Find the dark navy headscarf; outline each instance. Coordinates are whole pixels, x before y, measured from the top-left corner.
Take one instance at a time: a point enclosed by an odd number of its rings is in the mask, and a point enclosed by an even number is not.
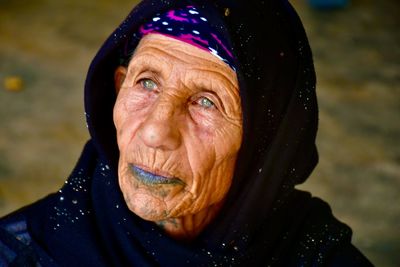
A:
[[[294,186],[306,180],[318,160],[315,144],[318,116],[315,88],[315,76],[310,48],[300,20],[287,0],[246,1],[236,0],[205,1],[195,0],[143,0],[128,16],[103,45],[90,66],[85,86],[85,106],[91,139],[86,146],[76,167],[60,191],[24,209],[20,214],[25,218],[34,248],[41,255],[48,255],[50,265],[41,260],[42,266],[268,266],[313,266],[327,264],[337,252],[350,245],[351,232],[348,227],[334,219],[327,205],[306,193],[294,190]],[[145,32],[157,31],[166,34],[176,31],[173,35],[188,34],[190,29],[192,36],[184,35],[187,40],[217,55],[237,72],[242,103],[244,132],[233,181],[225,205],[215,220],[191,243],[183,243],[170,238],[152,222],[142,220],[127,208],[118,185],[117,176],[118,150],[112,112],[116,97],[113,76],[122,59],[129,58]],[[180,29],[189,9],[199,17],[189,18],[194,27],[201,23],[207,29],[200,38],[195,38],[199,29],[190,28]]]
[[[220,59],[236,71],[235,65],[235,61],[233,56],[232,49],[227,41],[215,30],[210,25],[207,18],[201,14],[199,9],[196,6],[188,5],[181,8],[175,8],[161,14],[157,14],[146,23],[140,27],[138,32],[133,34],[125,44],[121,56],[126,66],[128,63],[138,42],[144,36],[148,34],[155,33],[161,34],[184,42],[192,45],[208,52]]]

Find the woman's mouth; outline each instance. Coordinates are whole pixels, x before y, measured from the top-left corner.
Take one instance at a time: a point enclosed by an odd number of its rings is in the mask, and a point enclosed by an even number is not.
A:
[[[138,166],[129,163],[129,167],[135,178],[139,181],[145,184],[153,185],[164,184],[175,184],[184,185],[185,183],[180,179],[176,177],[167,177],[160,175],[155,174],[138,167]]]

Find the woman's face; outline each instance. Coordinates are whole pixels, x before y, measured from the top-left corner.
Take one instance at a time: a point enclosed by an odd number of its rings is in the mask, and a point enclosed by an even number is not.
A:
[[[120,67],[115,71],[115,79],[118,95],[114,109],[114,122],[117,132],[117,138],[120,154],[118,171],[120,187],[127,205],[131,211],[146,220],[155,221],[198,213],[216,204],[221,203],[230,187],[237,155],[242,139],[242,114],[237,77],[234,71],[219,59],[208,52],[178,40],[158,34],[150,34],[142,38],[127,69]]]

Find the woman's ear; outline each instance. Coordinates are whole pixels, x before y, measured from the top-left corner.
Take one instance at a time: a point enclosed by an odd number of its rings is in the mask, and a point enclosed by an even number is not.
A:
[[[127,71],[127,68],[123,66],[119,66],[115,71],[114,76],[114,82],[116,93],[118,94],[121,87],[125,79]]]

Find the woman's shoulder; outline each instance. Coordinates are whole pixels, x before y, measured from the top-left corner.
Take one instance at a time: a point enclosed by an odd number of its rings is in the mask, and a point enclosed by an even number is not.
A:
[[[40,204],[40,202],[28,206],[14,212],[0,219],[0,266],[4,267],[9,266],[54,266],[53,262],[47,254],[43,251],[40,248],[33,240],[29,232],[26,215],[32,208]]]
[[[351,240],[352,234],[351,228],[334,216],[330,207],[326,202],[318,198],[312,197],[309,202],[307,215],[305,217],[298,230],[297,244],[294,248],[294,254],[302,256],[309,255],[309,259],[316,265],[322,264],[325,266],[330,266],[334,267],[339,266],[373,266],[365,256],[353,245]]]
[[[24,263],[28,266],[32,265],[37,263],[36,254],[33,250],[31,244],[32,239],[27,229],[27,224],[22,211],[18,211],[1,219],[0,220],[0,266],[8,266],[18,264]]]

